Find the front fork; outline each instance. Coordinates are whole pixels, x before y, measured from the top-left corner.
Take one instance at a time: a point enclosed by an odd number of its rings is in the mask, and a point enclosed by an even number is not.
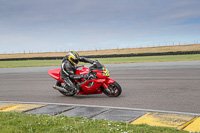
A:
[[[116,81],[113,79],[107,78],[107,80],[105,81],[106,82],[101,85],[105,88],[106,91],[109,91],[108,86],[109,88],[109,84],[114,83]]]

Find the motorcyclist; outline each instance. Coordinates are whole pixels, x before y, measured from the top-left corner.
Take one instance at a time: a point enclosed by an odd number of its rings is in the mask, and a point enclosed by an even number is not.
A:
[[[80,86],[76,86],[72,81],[73,79],[76,80],[84,78],[87,78],[87,75],[77,75],[75,74],[77,65],[79,62],[79,61],[92,64],[95,62],[84,57],[80,57],[78,53],[74,51],[70,51],[72,52],[68,52],[70,53],[64,57],[62,61],[61,70],[60,75],[61,73],[61,78],[64,82],[65,83],[65,87],[64,88],[71,93],[77,93],[79,91],[78,87]]]

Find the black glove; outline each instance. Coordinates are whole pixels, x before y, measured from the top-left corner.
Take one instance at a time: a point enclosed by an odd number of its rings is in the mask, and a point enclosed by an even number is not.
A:
[[[88,75],[81,75],[81,78],[88,79]]]

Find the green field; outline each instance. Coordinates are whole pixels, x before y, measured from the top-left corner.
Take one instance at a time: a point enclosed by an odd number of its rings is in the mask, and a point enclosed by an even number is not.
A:
[[[0,112],[0,133],[116,133],[162,133],[183,133],[186,131],[181,131],[174,128],[158,127],[154,127],[146,125],[134,125],[123,122],[117,122],[102,120],[89,119],[85,119],[80,117],[67,117],[63,115],[58,116],[40,115],[29,114],[13,112]]]
[[[91,59],[94,60],[98,59],[101,63],[105,64],[120,63],[133,63],[150,62],[159,62],[176,61],[187,61],[200,60],[200,54],[196,54],[192,55],[177,55],[159,56],[151,56],[133,57],[129,57],[111,58],[101,58]],[[21,67],[31,67],[48,66],[57,66],[61,65],[61,60],[29,60],[25,61],[0,61],[0,68],[4,68]],[[79,63],[80,65],[84,63]]]

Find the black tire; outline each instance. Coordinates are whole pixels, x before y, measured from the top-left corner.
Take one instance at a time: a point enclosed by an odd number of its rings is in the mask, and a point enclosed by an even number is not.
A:
[[[121,94],[122,90],[120,85],[115,81],[114,83],[109,84],[108,90],[110,91],[107,91],[104,87],[103,89],[103,93],[108,96],[111,97],[117,97]]]
[[[61,91],[59,91],[60,93],[66,96],[74,96],[75,94],[76,93],[71,94],[73,93],[68,93]],[[62,82],[58,81],[56,83],[57,86],[62,87],[63,87]]]

